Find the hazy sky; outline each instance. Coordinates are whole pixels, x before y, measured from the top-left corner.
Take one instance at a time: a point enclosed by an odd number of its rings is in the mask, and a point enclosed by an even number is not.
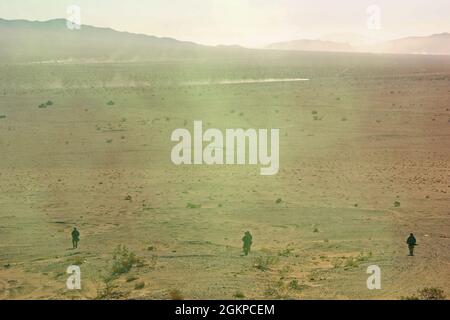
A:
[[[187,40],[205,44],[237,44],[247,46],[259,46],[273,42],[304,38],[321,38],[325,36],[346,33],[358,34],[381,40],[413,35],[425,35],[450,31],[450,0],[309,0],[151,0],[0,0],[0,18],[12,19],[44,20],[67,17],[66,11],[67,5],[80,5],[82,23],[113,28],[117,30],[172,37],[182,40]],[[368,30],[367,25],[368,15],[366,11],[370,5],[376,5],[381,9],[380,22],[381,30]]]

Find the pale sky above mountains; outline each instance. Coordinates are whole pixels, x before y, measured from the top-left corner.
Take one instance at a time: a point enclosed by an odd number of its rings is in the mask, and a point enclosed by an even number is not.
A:
[[[82,23],[102,27],[110,27],[117,30],[159,36],[163,36],[210,45],[224,44],[229,45],[234,44],[251,47],[263,46],[270,43],[298,39],[327,39],[351,42],[356,38],[372,41],[382,41],[409,36],[419,36],[450,31],[450,1],[446,0],[342,0],[338,1],[326,0],[150,0],[96,0],[0,0],[0,18],[11,19],[44,20],[67,17],[66,8],[70,5],[78,5],[81,9]],[[368,14],[366,10],[371,5],[377,5],[380,9],[380,30],[369,30],[367,26]]]

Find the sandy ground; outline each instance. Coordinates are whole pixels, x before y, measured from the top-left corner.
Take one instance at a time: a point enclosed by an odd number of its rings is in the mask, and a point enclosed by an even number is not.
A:
[[[311,81],[157,86],[114,82],[114,86],[85,88],[76,86],[13,90],[4,83],[0,104],[0,142],[0,299],[96,299],[105,286],[103,279],[111,273],[112,255],[117,245],[125,245],[142,261],[112,282],[116,286],[106,298],[150,299],[169,299],[179,295],[187,299],[255,298],[270,299],[398,299],[424,287],[439,287],[450,293],[450,69],[438,73],[420,69],[387,72],[383,75],[370,76],[363,73],[316,78],[306,75]],[[259,166],[174,166],[170,160],[170,133],[176,128],[192,128],[193,120],[203,120],[206,127],[227,128],[280,128],[280,173],[274,177],[259,176]],[[79,263],[82,274],[82,290],[66,290],[66,267]],[[378,264],[382,273],[382,290],[367,290],[366,267]],[[241,238],[246,230],[253,232],[254,244],[250,256],[241,256]],[[408,257],[405,239],[413,231],[418,241],[415,257]],[[81,233],[80,249],[71,250],[70,231],[76,225]],[[37,106],[51,99],[54,104],[43,109]],[[266,270],[256,267],[267,260]],[[321,120],[313,120],[313,110]],[[188,209],[188,203],[200,206]]]

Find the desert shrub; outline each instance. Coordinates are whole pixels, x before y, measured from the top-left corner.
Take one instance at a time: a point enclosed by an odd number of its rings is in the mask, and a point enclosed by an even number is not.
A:
[[[276,201],[277,204],[281,203],[282,201],[281,197],[280,199],[279,197]]]
[[[417,295],[413,295],[409,296],[401,297],[402,300],[445,300],[446,296],[443,290],[439,288],[429,287],[430,288],[425,288],[417,290]]]
[[[287,248],[285,249],[281,251],[280,251],[278,255],[280,256],[289,257],[292,253],[293,249],[289,248]]]
[[[283,282],[284,281],[277,281],[273,283],[265,290],[264,295],[267,297],[274,299],[284,299],[288,298],[288,291]]]
[[[170,291],[169,292],[169,296],[171,300],[184,300],[184,299],[183,295],[181,291],[177,289],[175,289]]]
[[[144,288],[145,286],[145,282],[141,281],[141,282],[136,283],[134,288],[136,289],[134,290],[140,290]]]
[[[316,226],[313,230],[314,233],[318,233],[319,231],[319,230]]]
[[[5,119],[6,117],[6,115],[0,115],[0,119]]]
[[[298,280],[295,279],[291,281],[290,282],[288,286],[290,289],[298,291],[301,291],[307,288],[308,288],[308,286],[303,284],[299,284]]]
[[[319,115],[314,115],[313,118],[314,121],[319,121],[323,119],[323,115],[322,117],[317,116]]]
[[[435,288],[432,287],[428,288],[424,288],[420,290],[418,290],[419,299],[422,300],[445,300],[446,298],[445,294],[443,290],[439,288]]]
[[[266,271],[270,269],[270,267],[278,262],[278,258],[274,256],[268,256],[264,257],[260,256],[261,257],[256,257],[254,261],[254,267],[261,271]]]
[[[312,110],[312,116],[314,121],[322,120],[323,118],[324,117],[320,117],[318,112],[314,110],[313,112]]]
[[[130,252],[125,246],[121,246],[119,245],[115,250],[113,254],[113,259],[112,274],[116,276],[122,274],[129,272],[134,264],[138,263],[138,260],[133,252]]]
[[[234,293],[233,296],[233,297],[237,299],[241,299],[245,298],[244,292],[243,294],[241,291],[238,291]]]
[[[362,251],[355,259],[357,262],[361,262],[368,261],[372,256],[372,252],[370,251],[366,254],[365,255]]]
[[[400,205],[401,205],[399,201],[395,201],[394,203],[394,207],[400,207]]]
[[[186,207],[190,209],[202,208],[201,207],[201,205],[199,204],[187,203],[187,206]]]
[[[354,257],[349,257],[345,259],[344,265],[344,269],[347,270],[353,268],[359,267],[359,264],[362,262],[368,261],[372,256],[372,252],[370,250],[368,254],[360,253],[358,256]]]
[[[54,103],[50,100],[46,102],[47,107],[48,106],[52,106],[53,104]]]
[[[110,276],[103,278],[103,289],[97,291],[97,297],[96,299],[104,300],[105,299],[111,299],[120,298],[121,294],[120,293],[116,291],[117,287],[118,286],[113,283],[114,278]]]
[[[48,106],[44,104],[41,104],[37,107],[39,108],[43,109],[41,108],[45,108]]]
[[[343,260],[339,258],[335,258],[337,259],[334,259],[333,264],[333,268],[336,268],[334,269],[341,267],[343,263]]]
[[[111,100],[107,102],[108,107],[109,106],[112,106],[116,104]]]
[[[345,261],[344,265],[344,269],[347,270],[353,268],[355,268],[359,266],[358,260],[353,257],[348,257]]]

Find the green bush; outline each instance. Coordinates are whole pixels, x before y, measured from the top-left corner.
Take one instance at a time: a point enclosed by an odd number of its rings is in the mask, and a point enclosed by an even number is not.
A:
[[[280,256],[287,257],[291,256],[293,249],[289,248],[287,248],[285,249],[281,251],[280,251],[278,255]]]
[[[294,279],[289,284],[289,288],[293,290],[300,291],[304,290],[309,287],[308,286],[303,284],[299,284],[298,280]]]
[[[115,250],[113,254],[113,259],[112,274],[115,276],[123,274],[128,272],[131,270],[132,266],[138,262],[138,260],[133,252],[130,252],[125,246],[121,246],[119,245]]]
[[[241,299],[245,298],[244,292],[243,294],[241,291],[238,291],[234,293],[233,296],[233,297],[237,299]]]
[[[278,258],[274,256],[269,256],[263,257],[259,256],[261,257],[256,257],[254,261],[254,267],[261,271],[268,271],[272,265],[278,262]]]

